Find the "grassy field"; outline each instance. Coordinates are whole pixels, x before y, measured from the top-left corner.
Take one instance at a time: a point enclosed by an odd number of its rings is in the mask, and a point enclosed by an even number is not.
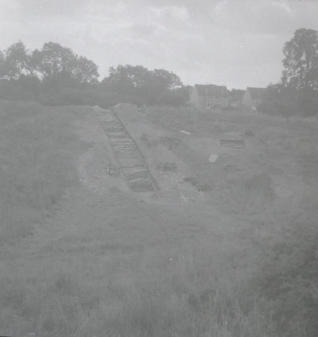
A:
[[[287,120],[273,117],[239,114],[209,115],[189,109],[147,108],[141,118],[137,112],[125,112],[121,116],[143,151],[155,176],[170,192],[178,186],[181,192],[189,192],[189,199],[162,196],[147,200],[136,197],[122,188],[115,179],[105,176],[106,167],[111,159],[106,138],[92,108],[71,106],[54,108],[31,103],[1,101],[0,106],[0,220],[0,335],[25,336],[30,332],[40,337],[103,337],[108,336],[199,337],[316,337],[318,333],[317,319],[318,309],[318,252],[317,248],[318,164],[318,122],[314,120]],[[243,134],[247,147],[238,151],[221,151],[215,164],[208,163],[208,156],[216,141],[231,132]],[[186,130],[190,135],[183,134],[179,130]]]

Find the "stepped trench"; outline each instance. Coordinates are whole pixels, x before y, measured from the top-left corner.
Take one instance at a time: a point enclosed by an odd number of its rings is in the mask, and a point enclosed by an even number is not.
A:
[[[156,192],[159,188],[157,183],[151,172],[145,159],[138,145],[134,139],[130,134],[126,127],[119,117],[112,111],[105,110],[100,121],[102,127],[108,139],[115,161],[120,173],[123,177],[131,191],[136,192]]]

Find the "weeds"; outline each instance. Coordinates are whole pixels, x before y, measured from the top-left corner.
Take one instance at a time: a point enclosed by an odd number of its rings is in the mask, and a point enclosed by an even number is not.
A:
[[[226,200],[238,201],[245,211],[239,214],[242,218],[232,216],[231,228],[227,229],[222,217],[229,217],[228,211],[213,217],[208,213],[207,225],[200,219],[202,208],[187,214],[187,207],[172,211],[152,205],[143,206],[118,192],[116,198],[108,203],[100,197],[89,200],[91,206],[78,213],[86,201],[86,194],[80,198],[85,201],[74,209],[69,218],[75,223],[72,239],[59,236],[38,250],[20,248],[20,243],[33,243],[29,239],[43,223],[59,209],[66,189],[77,184],[74,163],[80,150],[79,140],[74,138],[69,126],[72,119],[66,111],[53,111],[33,105],[23,106],[9,104],[3,108],[9,113],[1,115],[1,164],[0,179],[1,189],[0,240],[1,244],[0,313],[0,335],[25,336],[32,332],[37,337],[282,337],[314,337],[318,335],[317,318],[318,307],[317,272],[317,195],[314,186],[316,161],[301,157],[301,170],[305,183],[312,184],[311,193],[297,199],[296,209],[278,208],[279,217],[272,214],[271,222],[278,228],[283,221],[295,219],[294,230],[283,236],[283,243],[263,242],[259,236],[255,242],[263,244],[265,255],[252,245],[240,249],[233,247],[244,241],[234,242],[244,219],[258,220],[266,234],[272,230],[260,218],[264,213],[255,212],[251,219],[247,215],[249,208],[258,210],[265,204],[270,205],[274,196],[273,181],[266,175],[256,175],[239,183],[231,181],[226,186],[235,186]],[[184,179],[200,191],[208,191],[215,188],[209,180],[196,175]],[[176,129],[189,129],[195,122],[189,111],[186,116],[187,126],[184,118],[176,119]],[[160,140],[169,148],[176,150],[180,145],[178,139],[166,137]],[[236,255],[236,248],[242,255],[236,258],[246,260],[234,265],[226,255]],[[219,250],[215,248],[224,235],[228,235],[228,242]],[[163,162],[163,170],[175,170],[173,163]],[[221,232],[217,231],[217,225],[225,225]],[[252,238],[251,227],[244,227]],[[191,226],[185,226],[189,214]],[[106,215],[98,212],[107,207]],[[253,265],[245,266],[246,261],[253,261]],[[75,254],[71,254],[73,248],[79,248]],[[54,243],[56,250],[48,251]],[[270,208],[267,214],[274,212],[275,208]],[[55,113],[62,113],[55,119]],[[219,222],[214,228],[212,222]]]

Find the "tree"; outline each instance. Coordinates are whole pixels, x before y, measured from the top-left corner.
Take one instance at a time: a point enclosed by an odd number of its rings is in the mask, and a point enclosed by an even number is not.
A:
[[[157,86],[158,86],[163,90],[170,90],[180,88],[182,87],[182,83],[179,77],[175,74],[166,70],[162,69],[155,69],[153,72],[153,76],[155,80]]]
[[[31,57],[28,53],[25,46],[22,42],[17,42],[9,47],[5,52],[5,56],[3,69],[3,73],[11,78],[16,80],[24,76],[32,75]]]
[[[97,83],[98,81],[99,74],[97,65],[92,61],[86,58],[87,57],[79,56],[81,57],[77,57],[74,68],[72,71],[72,73],[75,79],[81,83],[91,83],[89,84]]]
[[[32,63],[34,68],[37,73],[43,80],[67,83],[91,83],[98,80],[97,79],[99,75],[97,68],[94,62],[84,57],[75,55],[70,48],[66,48],[57,43],[49,42],[44,44],[41,50],[35,50],[32,55]]]
[[[63,47],[56,43],[50,42],[44,44],[42,50],[34,50],[32,57],[33,65],[37,72],[40,77],[45,80],[50,80],[58,78],[61,75],[71,75],[71,70],[72,66],[75,62],[75,56],[71,49]]]
[[[106,82],[110,85],[113,90],[120,92],[124,94],[130,94],[135,92],[135,89],[139,89],[145,86],[148,81],[149,83],[149,70],[142,66],[120,65],[116,67],[111,67],[109,71],[109,77],[103,81]]]
[[[151,103],[149,104],[158,103],[165,97],[173,95],[175,89],[182,87],[181,79],[173,73],[163,69],[149,70],[143,66],[119,65],[117,68],[111,67],[109,77],[103,80],[103,84],[109,89],[123,96],[123,100],[128,100],[134,103]]]
[[[296,30],[293,38],[285,44],[283,51],[285,57],[283,61],[284,71],[283,70],[282,82],[284,86],[299,89],[307,89],[318,90],[318,32],[311,29],[303,29],[305,28]]]

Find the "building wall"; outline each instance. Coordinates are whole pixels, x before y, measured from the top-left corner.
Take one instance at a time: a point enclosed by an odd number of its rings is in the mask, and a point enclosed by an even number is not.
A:
[[[191,90],[190,96],[190,100],[191,104],[193,104],[195,107],[200,108],[201,108],[201,103],[200,96],[199,96],[197,91],[195,87]]]
[[[253,111],[258,111],[260,104],[261,106],[262,100],[263,99],[256,98],[252,98],[252,97],[249,91],[246,91],[245,95],[244,96],[242,101],[243,105],[252,110]]]
[[[248,107],[253,107],[255,104],[248,90],[247,90],[244,95],[242,100],[242,104]]]
[[[190,100],[191,104],[192,104],[199,109],[213,109],[217,106],[222,107],[220,108],[228,106],[229,102],[229,98],[227,97],[222,97],[204,96],[200,96],[198,93],[196,88],[194,87],[191,91],[190,96]]]

